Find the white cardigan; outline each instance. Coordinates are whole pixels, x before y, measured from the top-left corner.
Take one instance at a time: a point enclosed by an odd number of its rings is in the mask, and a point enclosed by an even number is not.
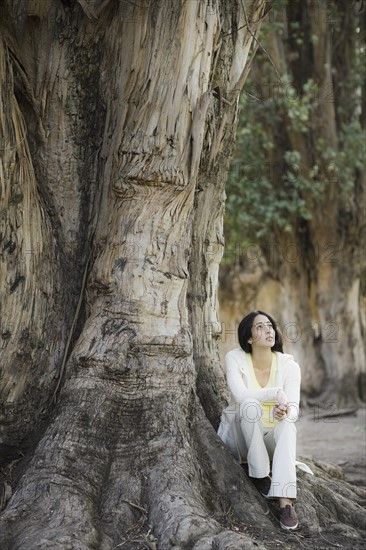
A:
[[[240,347],[229,352],[225,357],[227,381],[231,394],[231,404],[222,412],[218,435],[240,462],[246,462],[247,451],[240,425],[240,403],[247,398],[252,398],[263,402],[276,400],[276,396],[279,389],[283,389],[289,402],[292,406],[290,411],[287,415],[287,420],[294,422],[298,419],[299,413],[300,386],[301,378],[300,368],[291,355],[275,352],[277,359],[276,388],[248,389],[249,372],[250,368],[245,353]],[[314,475],[311,470],[305,463],[295,460],[296,466],[308,473]]]
[[[226,354],[225,359],[227,382],[231,395],[231,400],[230,405],[239,404],[246,399],[251,398],[259,400],[261,402],[276,401],[276,396],[279,389],[283,389],[291,408],[290,419],[296,422],[299,412],[300,388],[301,377],[300,368],[291,355],[275,352],[277,359],[277,371],[275,380],[276,386],[272,388],[249,389],[250,369],[246,354],[241,348],[237,348]]]

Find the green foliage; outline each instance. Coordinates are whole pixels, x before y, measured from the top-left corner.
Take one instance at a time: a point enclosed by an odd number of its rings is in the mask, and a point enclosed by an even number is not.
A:
[[[226,222],[225,226],[226,236],[231,242],[247,239],[258,241],[270,235],[275,230],[292,232],[294,220],[298,218],[309,219],[311,215],[309,200],[304,198],[305,194],[315,199],[319,197],[324,185],[314,177],[310,179],[303,176],[301,170],[301,154],[297,151],[286,149],[281,157],[276,156],[277,140],[281,141],[281,136],[276,135],[277,128],[284,124],[284,115],[288,126],[299,132],[308,132],[309,115],[314,105],[308,92],[299,97],[287,77],[283,87],[278,88],[278,93],[260,101],[255,101],[244,92],[241,101],[240,119],[236,149],[229,174],[227,190]],[[311,91],[311,82],[307,88]]]
[[[225,238],[229,248],[244,242],[260,242],[282,232],[292,233],[299,222],[311,219],[314,209],[322,207],[322,201],[331,185],[336,188],[339,197],[344,199],[345,208],[353,202],[349,199],[353,194],[358,173],[363,170],[366,153],[365,134],[360,124],[361,84],[365,76],[365,68],[360,62],[361,52],[356,50],[349,59],[353,64],[347,68],[347,78],[337,80],[337,87],[328,82],[328,88],[321,89],[313,77],[298,85],[294,84],[295,75],[283,74],[279,80],[267,56],[262,52],[257,55],[257,81],[247,81],[240,102],[236,148],[228,177],[225,228]],[[325,101],[331,101],[334,105],[336,133],[333,146],[319,137],[318,126],[319,114]],[[270,25],[264,24],[261,42],[268,45],[268,30],[283,32],[284,20],[273,20]],[[295,41],[299,49],[304,48],[301,27],[294,21],[288,25],[295,34]],[[291,144],[296,143],[296,135],[302,136],[301,143],[306,143],[306,164],[300,150],[295,150]],[[309,41],[315,49],[320,41],[316,35],[309,35]],[[283,0],[278,5],[282,10],[287,4]],[[315,74],[315,69],[310,67],[306,74]],[[294,67],[286,60],[286,67]]]

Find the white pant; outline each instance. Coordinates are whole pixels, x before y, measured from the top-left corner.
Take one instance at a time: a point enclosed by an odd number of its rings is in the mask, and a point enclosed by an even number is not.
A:
[[[267,428],[262,425],[262,408],[260,402],[254,399],[248,399],[240,404],[240,425],[247,449],[247,459],[250,477],[261,478],[268,476],[270,472],[270,459],[272,459],[272,481],[268,497],[296,498],[296,428],[295,423],[285,418],[277,422],[274,428]]]

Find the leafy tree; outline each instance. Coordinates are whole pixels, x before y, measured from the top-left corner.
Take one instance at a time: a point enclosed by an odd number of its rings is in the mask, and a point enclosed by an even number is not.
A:
[[[281,18],[285,13],[298,17],[300,12],[307,13],[305,7],[289,8],[287,1],[274,2],[270,20],[262,25],[260,37],[262,48],[257,55],[252,75],[247,81],[240,99],[239,122],[235,152],[228,178],[225,229],[225,236],[229,246],[246,238],[259,243],[265,238],[284,232],[295,234],[298,225],[311,219],[314,211],[321,207],[332,184],[343,203],[345,212],[352,212],[357,183],[363,171],[366,152],[366,144],[363,124],[362,95],[366,74],[364,59],[364,14],[349,13],[350,9],[332,2],[334,11],[327,13],[312,13],[314,17],[332,16],[331,22],[333,39],[332,62],[334,67],[332,81],[326,82],[322,87],[315,74],[310,59],[300,74],[288,72],[279,74],[272,62],[270,32],[280,36],[286,35],[288,48],[283,49],[298,59],[303,50],[305,41],[310,39],[314,47],[314,56],[319,42],[318,35],[305,36],[307,29],[296,20],[288,21],[287,25]],[[322,136],[317,136],[316,119],[319,107],[325,102],[334,104],[337,123],[337,138],[334,144],[326,142]],[[344,68],[337,69],[337,56],[343,44],[346,32],[353,34],[349,54],[351,63],[347,70],[346,79],[341,79]],[[301,150],[294,149],[288,134],[300,133],[307,145],[307,151],[312,161],[311,166],[303,169],[307,160]],[[344,11],[347,15],[345,26],[341,22]],[[290,44],[296,49],[289,51]],[[292,68],[289,62],[287,68]]]

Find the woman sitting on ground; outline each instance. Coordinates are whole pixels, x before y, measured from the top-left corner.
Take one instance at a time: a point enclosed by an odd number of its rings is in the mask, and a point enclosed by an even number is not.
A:
[[[225,357],[227,381],[232,398],[231,403],[223,412],[218,434],[242,464],[247,462],[250,477],[263,496],[270,498],[278,498],[280,506],[280,523],[282,528],[289,530],[296,529],[298,525],[298,519],[293,504],[296,497],[296,428],[295,423],[298,418],[301,374],[299,366],[291,356],[283,353],[282,338],[274,319],[262,311],[254,311],[245,316],[239,325],[238,332],[240,347],[229,352]],[[272,460],[272,471],[270,476],[270,460]]]

